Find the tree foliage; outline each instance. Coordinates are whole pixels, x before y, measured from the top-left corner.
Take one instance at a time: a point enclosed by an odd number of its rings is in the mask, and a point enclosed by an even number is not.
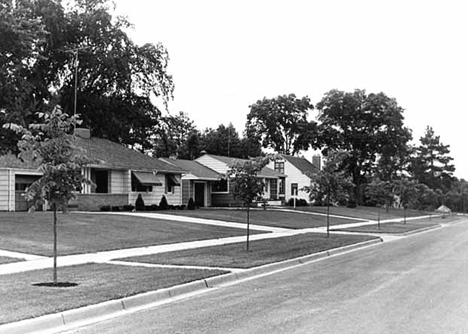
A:
[[[235,199],[242,201],[247,210],[247,242],[246,247],[248,252],[249,248],[249,224],[250,206],[254,200],[262,194],[265,186],[263,180],[257,176],[261,171],[269,162],[269,158],[266,157],[262,158],[253,158],[246,161],[239,162],[230,168],[227,174],[232,181],[233,182],[232,193]]]
[[[69,200],[75,197],[78,190],[85,184],[93,183],[82,175],[81,168],[91,162],[74,144],[74,137],[71,133],[73,128],[80,123],[77,116],[70,116],[63,112],[58,105],[52,111],[38,114],[38,118],[42,123],[31,124],[28,129],[18,125],[8,123],[3,126],[19,133],[23,136],[18,144],[20,151],[19,158],[26,161],[33,161],[39,165],[38,169],[42,174],[40,178],[29,186],[25,194],[27,199],[35,202],[35,206],[48,202],[52,208],[54,215],[54,284],[57,284],[57,209],[66,210]]]
[[[136,45],[125,32],[132,26],[124,17],[113,17],[111,2],[107,0],[77,0],[66,8],[62,2],[41,0],[35,1],[2,0],[0,27],[2,33],[0,81],[7,77],[9,86],[2,81],[0,104],[0,110],[4,111],[2,122],[12,121],[25,125],[38,120],[30,119],[36,111],[44,112],[48,103],[55,99],[68,114],[73,114],[75,107],[75,69],[77,76],[77,112],[82,115],[84,126],[90,127],[94,136],[103,137],[128,145],[138,145],[145,150],[150,148],[149,139],[161,111],[152,103],[152,98],[160,99],[164,104],[172,97],[173,87],[172,77],[167,74],[168,56],[167,50],[160,44]],[[3,63],[11,63],[6,68]],[[21,28],[17,34],[16,26]]]
[[[435,135],[433,128],[428,126],[423,137],[420,138],[420,145],[416,149],[411,164],[411,171],[415,179],[433,189],[439,189],[444,192],[449,191],[451,182],[455,168],[451,162],[453,159],[450,155],[450,145],[445,145],[440,141],[440,137]]]
[[[312,121],[308,121],[308,112],[314,108],[307,96],[299,99],[293,94],[289,94],[270,99],[264,98],[258,101],[250,106],[250,112],[247,117],[246,132],[250,133],[254,137],[260,139],[261,143],[264,148],[272,148],[275,152],[283,154],[294,155],[300,151],[309,149],[314,143],[316,131],[316,123]]]
[[[384,93],[368,94],[363,90],[356,90],[351,93],[335,90],[330,90],[317,105],[319,112],[319,144],[322,148],[325,156],[329,150],[339,149],[349,152],[349,157],[344,161],[355,186],[355,196],[358,203],[362,204],[362,197],[361,186],[366,182],[366,178],[374,171],[376,159],[380,156],[382,163],[388,167],[387,180],[394,171],[394,157],[402,156],[407,148],[407,143],[411,138],[411,131],[404,126],[403,109],[397,104],[396,100],[388,97]]]
[[[304,190],[309,193],[310,200],[316,205],[326,205],[327,203],[336,204],[347,204],[353,197],[351,193],[352,192],[353,184],[350,177],[342,168],[343,161],[348,157],[347,152],[341,151],[330,151],[323,169],[316,174],[311,176],[312,181],[311,186],[305,187]]]

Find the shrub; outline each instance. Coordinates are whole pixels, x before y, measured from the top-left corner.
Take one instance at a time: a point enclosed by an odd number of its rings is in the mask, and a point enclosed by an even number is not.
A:
[[[151,211],[157,211],[159,208],[157,204],[151,204],[150,207]]]
[[[195,208],[195,203],[192,197],[190,197],[188,201],[188,202],[187,206],[188,210],[195,210],[196,206]]]
[[[152,206],[150,205],[145,205],[145,211],[152,211]]]
[[[184,210],[185,209],[185,205],[183,204],[182,204],[178,206],[179,211],[180,210]]]
[[[100,211],[105,212],[109,212],[111,209],[110,205],[104,205],[100,207]]]
[[[120,206],[112,206],[112,208],[111,208],[113,212],[120,212],[121,210]]]
[[[136,208],[132,205],[123,205],[122,210],[123,211],[130,212],[134,210]]]
[[[296,207],[301,206],[307,206],[309,205],[307,201],[305,199],[301,198],[300,199],[296,199]],[[291,197],[288,201],[287,205],[290,206],[294,206],[294,199],[292,198]]]
[[[140,193],[137,198],[135,203],[135,207],[137,211],[144,211],[145,209],[145,204],[143,199]]]
[[[168,203],[166,197],[163,195],[161,199],[159,204],[159,208],[162,210],[167,210],[168,208]]]

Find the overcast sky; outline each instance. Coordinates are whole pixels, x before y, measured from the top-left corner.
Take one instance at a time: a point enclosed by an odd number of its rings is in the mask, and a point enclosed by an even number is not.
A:
[[[444,144],[449,144],[457,170],[455,176],[468,179],[468,149],[466,149],[468,68],[468,1],[397,0],[389,1],[367,0],[283,0],[239,0],[233,1],[211,0],[116,0],[118,13],[124,13],[135,26],[130,35],[137,44],[161,42],[168,50],[170,57],[169,71],[173,76],[175,84],[175,99],[168,105],[171,112],[185,111],[201,130],[232,122],[239,133],[243,132],[250,105],[263,97],[271,98],[284,94],[295,93],[298,97],[309,96],[313,104],[318,103],[325,93],[334,88],[350,92],[357,88],[373,93],[383,92],[394,99],[404,108],[405,124],[412,129],[414,138],[418,143],[427,125],[432,126]]]

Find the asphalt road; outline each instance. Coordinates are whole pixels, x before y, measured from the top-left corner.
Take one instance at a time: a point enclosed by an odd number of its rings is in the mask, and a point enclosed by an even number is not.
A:
[[[310,264],[212,291],[182,300],[79,329],[68,333],[179,333],[269,333],[413,333],[468,333],[468,221],[329,258]]]

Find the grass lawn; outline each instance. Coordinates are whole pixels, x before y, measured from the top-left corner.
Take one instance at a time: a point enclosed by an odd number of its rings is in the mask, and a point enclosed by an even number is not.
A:
[[[67,255],[88,252],[102,251],[190,241],[244,235],[246,230],[232,228],[161,220],[123,215],[90,214],[76,213],[58,215],[58,239],[59,255]],[[50,211],[45,213],[39,212],[33,214],[19,213],[0,213],[0,249],[47,256],[52,256],[53,249],[53,215]]]
[[[43,270],[0,276],[0,293],[1,297],[0,310],[0,324],[6,323],[53,313],[115,299],[138,294],[221,274],[223,271],[213,270],[179,269],[166,269],[122,266],[105,264],[89,264],[78,266],[59,268],[58,277],[60,282],[73,282],[79,284],[74,287],[63,288],[32,286],[36,283],[51,282],[52,270]]]
[[[324,233],[306,233],[299,235],[253,241],[250,244],[251,251],[247,252],[245,243],[239,243],[180,251],[144,256],[121,259],[119,260],[145,263],[162,264],[206,266],[229,268],[249,268],[262,265],[294,258],[364,241],[377,238],[371,236],[357,235],[331,235],[328,239]]]
[[[294,229],[311,228],[315,227],[326,226],[326,217],[322,216],[306,215],[300,212],[283,212],[276,210],[268,210],[256,209],[250,211],[250,223],[260,225],[277,227]],[[220,209],[208,209],[176,211],[162,211],[161,213],[201,218],[227,221],[232,222],[246,223],[246,211],[243,209]],[[351,223],[356,221],[343,218],[330,218],[330,224],[333,225]]]
[[[439,224],[431,223],[419,223],[407,222],[407,224],[401,223],[390,223],[380,224],[380,229],[378,224],[342,229],[337,229],[333,231],[337,231],[358,232],[361,233],[381,233],[400,234],[404,233],[418,230],[423,229],[429,227],[436,226]]]
[[[403,209],[396,209],[390,208],[388,214],[384,208],[369,207],[363,206],[359,206],[355,208],[339,207],[330,207],[330,214],[357,218],[361,218],[365,220],[377,220],[380,212],[380,220],[399,218],[403,218],[405,214]],[[309,206],[311,207],[299,207],[295,210],[307,211],[308,212],[327,213],[327,207]],[[435,214],[433,213],[415,210],[407,210],[406,215],[408,217],[422,216],[424,215]]]
[[[7,257],[0,256],[0,265],[3,264],[11,263],[16,262],[25,261],[22,259]]]

